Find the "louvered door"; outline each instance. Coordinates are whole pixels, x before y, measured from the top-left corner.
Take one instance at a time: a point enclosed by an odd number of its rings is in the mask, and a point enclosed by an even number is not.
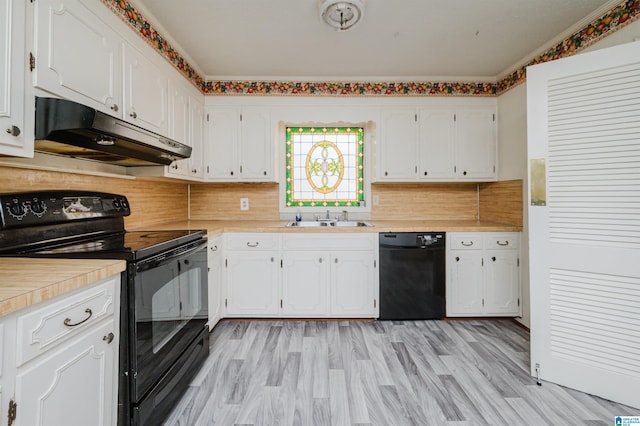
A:
[[[546,159],[547,169],[547,206],[529,206],[531,314],[531,368],[534,375],[538,364],[541,378],[636,407],[640,406],[640,268],[640,41],[527,68],[529,159]]]

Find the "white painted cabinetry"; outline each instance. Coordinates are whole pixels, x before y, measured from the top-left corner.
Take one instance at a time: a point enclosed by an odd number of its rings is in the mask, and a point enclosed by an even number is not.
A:
[[[306,234],[283,234],[283,290],[282,294],[283,316],[309,317],[313,316],[348,317],[377,317],[377,297],[378,281],[376,256],[377,234],[362,233],[342,234]]]
[[[208,239],[208,302],[209,330],[212,330],[222,317],[223,296],[222,292],[224,283],[222,274],[223,270],[224,257],[222,252],[223,246],[223,236],[217,236]]]
[[[34,3],[35,35],[32,55],[35,66],[32,73],[34,86],[61,97],[84,104],[115,116],[122,117],[122,61],[121,52],[122,40],[119,35],[100,19],[79,0],[40,0]]]
[[[25,136],[25,128],[24,105],[25,99],[24,92],[25,52],[24,48],[25,40],[25,2],[20,0],[6,0],[0,6],[0,65],[0,155],[33,156],[33,145]]]
[[[2,362],[1,386],[13,389],[11,399],[16,405],[15,425],[111,425],[116,423],[117,416],[120,276],[116,276],[4,317],[0,325],[0,331],[10,326],[12,333],[6,333],[3,348],[4,354],[11,348],[9,355],[3,357],[9,359],[12,365]],[[7,413],[9,396],[2,390],[3,413]],[[3,414],[3,423],[8,418]]]
[[[206,158],[205,164],[207,181],[273,181],[273,131],[271,123],[270,112],[269,108],[245,107],[241,108],[227,107],[211,107],[207,109]]]
[[[124,78],[123,84],[124,102],[123,118],[131,123],[163,135],[169,135],[168,128],[168,78],[157,65],[132,46],[125,42],[123,46]],[[187,124],[186,119],[182,124],[182,129],[176,126],[175,136],[179,142],[187,143],[186,132]],[[176,111],[176,120],[181,118],[180,111]],[[184,101],[187,105],[185,111],[188,116],[188,102]],[[176,108],[180,109],[179,99]]]
[[[377,180],[397,182],[434,181],[491,181],[496,179],[496,168],[497,136],[494,106],[462,107],[445,107],[382,109],[378,150]]]
[[[254,316],[277,316],[280,310],[279,285],[280,261],[280,239],[278,234],[267,234],[252,233],[248,234],[228,234],[225,242],[226,290],[226,316]]]
[[[395,108],[382,110],[380,126],[381,139],[379,144],[378,167],[378,179],[386,181],[399,181],[416,180],[416,168],[417,114],[415,108]]]
[[[519,252],[520,234],[516,232],[496,233],[453,232],[447,234],[447,286],[446,290],[447,316],[521,316]]]

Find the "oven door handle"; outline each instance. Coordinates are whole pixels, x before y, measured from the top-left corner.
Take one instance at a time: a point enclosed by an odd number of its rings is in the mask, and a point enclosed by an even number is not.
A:
[[[186,250],[175,249],[168,252],[140,262],[136,263],[136,271],[139,272],[157,267],[171,262],[181,258],[187,257],[207,247],[207,239],[205,239],[194,246]]]

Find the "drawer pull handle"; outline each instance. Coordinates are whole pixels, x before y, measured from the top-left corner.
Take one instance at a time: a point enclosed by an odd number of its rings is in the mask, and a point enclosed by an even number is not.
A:
[[[472,241],[468,243],[467,243],[463,241],[460,243],[464,246],[473,246],[473,241]]]
[[[250,247],[258,247],[259,243],[260,242],[253,243],[247,242],[247,246]]]
[[[509,241],[505,240],[504,242],[496,241],[497,245],[502,246],[507,246],[509,245]]]
[[[84,312],[88,314],[88,315],[85,319],[73,324],[70,322],[73,321],[69,318],[64,319],[64,325],[68,326],[69,327],[74,327],[79,325],[89,320],[92,316],[92,311],[90,308],[86,308]]]
[[[114,337],[114,333],[111,332],[104,336],[103,335],[103,340],[107,342],[107,344],[109,344],[113,341]]]

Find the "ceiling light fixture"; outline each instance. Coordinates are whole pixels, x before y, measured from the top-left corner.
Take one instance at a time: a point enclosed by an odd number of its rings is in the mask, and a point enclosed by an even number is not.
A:
[[[344,1],[336,0],[319,0],[319,8],[322,19],[330,26],[338,31],[345,31],[355,26],[362,19],[364,12],[364,0],[348,0]]]

